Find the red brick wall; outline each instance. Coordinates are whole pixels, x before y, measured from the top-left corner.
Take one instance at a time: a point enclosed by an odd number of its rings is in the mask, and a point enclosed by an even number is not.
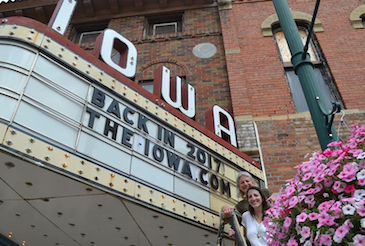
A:
[[[203,8],[201,9],[191,10],[185,11],[183,19],[183,33],[153,36],[143,36],[144,16],[117,19],[111,21],[109,27],[119,32],[134,43],[138,51],[138,63],[136,80],[152,79],[154,69],[160,65],[164,65],[171,69],[171,75],[185,75],[187,82],[193,85],[196,90],[196,119],[200,125],[205,125],[204,113],[207,108],[216,103],[230,113],[232,110],[225,60],[218,10],[215,8]],[[193,48],[199,43],[213,43],[217,48],[217,52],[213,57],[206,59],[201,59],[194,56],[192,52]]]
[[[297,115],[293,104],[273,37],[264,37],[261,32],[261,24],[269,16],[276,13],[272,1],[250,1],[234,1],[232,9],[220,11],[223,35],[231,93],[234,116],[239,120],[250,116],[257,125],[266,172],[269,186],[272,190],[277,191],[286,180],[293,177],[296,171],[292,168],[305,160],[304,156],[320,149],[319,143],[310,116],[305,117]],[[365,121],[365,116],[363,112],[365,108],[365,102],[362,98],[365,90],[365,68],[364,64],[365,50],[363,43],[365,39],[365,29],[354,29],[349,19],[351,12],[362,4],[360,0],[350,0],[345,3],[341,0],[321,1],[318,18],[323,24],[324,32],[316,35],[340,94],[347,109],[355,109],[360,111],[351,113],[346,116],[348,124]],[[288,0],[291,10],[312,14],[315,2],[311,0]],[[238,123],[236,119],[236,126],[238,134],[242,139],[246,135],[250,136],[253,134],[242,127],[244,120]],[[341,135],[346,133],[343,126]],[[244,149],[248,146],[239,146]],[[340,114],[336,119],[340,118]]]

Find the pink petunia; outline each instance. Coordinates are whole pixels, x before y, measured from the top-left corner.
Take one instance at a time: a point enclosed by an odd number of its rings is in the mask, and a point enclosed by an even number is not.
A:
[[[311,234],[311,231],[309,227],[305,226],[303,226],[301,230],[301,233],[300,233],[303,239],[304,239],[308,238]]]
[[[320,235],[319,239],[320,245],[331,246],[332,244],[332,240],[330,236],[325,234],[321,234],[323,235]]]
[[[335,238],[336,236],[339,240],[340,239],[344,238],[349,231],[349,228],[347,226],[341,225],[343,226],[338,227],[336,231],[335,232]]]
[[[313,212],[309,214],[308,213],[308,217],[310,221],[317,220],[318,218],[318,214]]]
[[[308,196],[304,199],[304,202],[308,204],[309,204],[314,201],[314,195],[310,195]]]
[[[365,217],[365,208],[363,207],[359,207],[361,208],[356,209],[356,211],[361,217]]]
[[[297,224],[301,222],[303,222],[307,219],[308,215],[304,212],[302,212],[302,213],[296,216],[296,218]]]
[[[362,245],[361,246],[365,245],[365,236],[360,234],[356,234],[358,235],[355,235],[353,239],[354,243],[354,245],[360,245],[358,246]]]
[[[294,238],[290,238],[288,242],[287,246],[298,246],[298,244],[295,240]]]
[[[327,212],[334,203],[336,201],[332,200],[331,201],[321,202],[323,203],[319,204],[318,209],[321,211]]]
[[[325,180],[324,178],[324,183],[325,187],[331,187],[334,182],[331,178],[326,178]]]
[[[298,202],[298,197],[294,196],[290,198],[289,203],[289,208],[291,208],[295,207],[295,206]]]
[[[362,179],[358,179],[358,185],[361,186],[365,186],[365,178],[360,178]]]
[[[338,181],[335,181],[334,186],[333,184],[333,188],[336,192],[340,193],[343,192],[344,189],[343,186],[342,182]]]
[[[286,230],[289,228],[292,222],[292,219],[290,217],[286,217],[284,222],[283,225],[283,229]]]
[[[353,185],[347,185],[344,190],[345,193],[353,193],[351,192],[355,191],[355,186]]]

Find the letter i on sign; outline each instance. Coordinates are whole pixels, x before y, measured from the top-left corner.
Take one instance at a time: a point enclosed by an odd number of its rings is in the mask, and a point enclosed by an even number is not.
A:
[[[50,27],[57,32],[62,35],[64,35],[65,31],[66,31],[72,16],[77,4],[77,0],[60,0],[57,5],[48,24],[49,28]]]

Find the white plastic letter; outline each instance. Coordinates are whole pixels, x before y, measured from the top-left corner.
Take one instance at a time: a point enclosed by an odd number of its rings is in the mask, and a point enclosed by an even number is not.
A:
[[[190,118],[193,118],[195,115],[195,88],[189,84],[188,85],[188,92],[187,96],[188,100],[188,108],[186,109],[182,106],[182,101],[181,78],[177,76],[176,79],[176,102],[172,101],[171,97],[170,88],[170,71],[167,67],[163,67],[162,72],[162,78],[161,93],[163,98],[167,103],[173,107],[178,109],[184,114]]]
[[[137,58],[137,50],[134,45],[134,44],[115,31],[111,29],[105,29],[100,54],[104,62],[119,72],[126,76],[130,78],[134,77],[136,72]],[[112,60],[112,54],[114,42],[116,39],[123,43],[127,48],[126,67],[124,68],[117,64]]]
[[[234,123],[232,116],[218,105],[214,105],[213,108],[214,125],[215,133],[217,136],[222,137],[222,132],[230,136],[230,141],[233,146],[237,147],[237,143],[236,138]],[[224,126],[222,124],[220,114],[222,114],[227,118],[228,122],[228,129]]]
[[[63,36],[66,31],[68,26],[71,18],[75,9],[77,4],[77,0],[60,0],[57,5],[55,9],[48,25],[49,26],[57,32],[61,34]]]

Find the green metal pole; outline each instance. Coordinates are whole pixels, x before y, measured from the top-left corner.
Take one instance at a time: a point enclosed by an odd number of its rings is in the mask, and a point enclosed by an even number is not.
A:
[[[326,149],[327,144],[337,139],[337,134],[331,120],[329,123],[328,116],[329,110],[322,110],[326,108],[319,85],[317,82],[314,72],[313,65],[308,54],[303,55],[303,44],[299,34],[298,29],[286,0],[273,0],[274,6],[276,10],[278,17],[292,56],[292,62],[295,72],[299,78],[308,106],[316,131],[322,150]]]

